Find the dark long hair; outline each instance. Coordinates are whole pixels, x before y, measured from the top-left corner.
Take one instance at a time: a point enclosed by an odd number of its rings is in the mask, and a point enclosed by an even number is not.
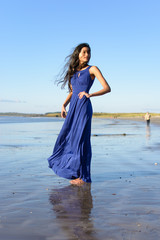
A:
[[[85,62],[81,65],[79,65],[79,54],[82,48],[85,47],[89,48],[89,52],[91,52],[91,50],[89,44],[85,43],[82,43],[77,46],[70,55],[66,57],[65,61],[67,61],[62,71],[59,76],[56,80],[57,83],[58,81],[58,84],[62,83],[61,88],[64,88],[67,83],[68,83],[68,88],[70,93],[71,91],[71,86],[70,81],[71,83],[71,78],[77,70],[77,69],[79,70],[83,68],[88,65],[89,60],[88,62]]]

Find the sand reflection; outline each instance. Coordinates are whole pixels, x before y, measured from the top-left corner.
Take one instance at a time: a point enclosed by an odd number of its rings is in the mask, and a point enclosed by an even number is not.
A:
[[[146,126],[146,143],[148,146],[151,135],[151,131],[150,126]]]
[[[71,185],[63,188],[57,189],[53,189],[51,193],[49,198],[50,202],[53,206],[53,210],[56,214],[57,222],[60,226],[62,231],[63,231],[67,238],[66,239],[96,240],[94,226],[91,217],[91,212],[93,205],[92,197],[91,192],[91,184],[85,184],[82,186],[73,186]]]

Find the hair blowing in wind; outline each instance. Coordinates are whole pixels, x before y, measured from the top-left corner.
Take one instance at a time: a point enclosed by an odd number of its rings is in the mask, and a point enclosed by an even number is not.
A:
[[[79,44],[73,51],[72,54],[71,54],[65,58],[65,61],[67,61],[63,68],[61,74],[60,72],[58,79],[57,77],[56,82],[58,82],[58,84],[62,84],[61,87],[63,89],[68,82],[68,86],[69,92],[71,91],[71,87],[70,82],[71,78],[76,71],[81,69],[87,66],[88,62],[84,62],[84,63],[80,65],[79,58],[79,53],[80,53],[82,48],[85,47],[87,47],[89,50],[90,53],[91,51],[89,44],[85,43],[81,43],[83,44]]]

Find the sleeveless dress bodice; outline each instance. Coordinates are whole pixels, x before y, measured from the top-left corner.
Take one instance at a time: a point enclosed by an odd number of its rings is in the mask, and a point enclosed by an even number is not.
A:
[[[89,71],[89,70],[91,66],[89,66],[89,67],[83,70],[79,71],[76,72],[71,79],[71,83],[73,91],[73,95],[74,93],[78,93],[84,91],[88,93],[89,93],[89,91],[93,83],[93,79],[92,81]]]

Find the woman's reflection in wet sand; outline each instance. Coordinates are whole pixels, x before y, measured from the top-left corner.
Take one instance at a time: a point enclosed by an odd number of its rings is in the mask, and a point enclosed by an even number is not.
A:
[[[66,236],[66,239],[71,240],[97,240],[95,231],[94,226],[91,219],[91,212],[93,205],[92,201],[91,188],[91,183],[87,183],[81,186],[75,186],[71,185],[63,188],[57,189],[53,189],[50,195],[49,199],[52,205],[53,205],[53,209],[56,214],[57,221],[60,225],[61,228],[64,232]]]

